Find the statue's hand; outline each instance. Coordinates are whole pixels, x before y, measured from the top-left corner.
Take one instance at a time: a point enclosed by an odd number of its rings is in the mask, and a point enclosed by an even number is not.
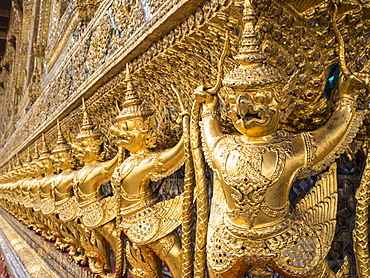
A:
[[[217,106],[218,101],[217,96],[207,91],[207,87],[206,89],[203,85],[200,85],[194,92],[194,99],[198,102],[203,103],[204,107],[209,110],[210,109],[214,110]]]
[[[341,76],[339,83],[338,90],[339,88],[339,98],[346,98],[356,100],[358,96],[359,90],[360,87],[364,87],[364,82],[356,77],[356,76],[352,75],[348,78],[343,77],[345,76]]]

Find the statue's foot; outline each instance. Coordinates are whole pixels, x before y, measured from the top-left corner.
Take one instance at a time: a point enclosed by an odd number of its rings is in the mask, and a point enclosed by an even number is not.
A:
[[[85,255],[81,254],[80,254],[76,256],[75,261],[79,263],[78,264],[82,266],[86,266],[87,264],[87,257]]]
[[[66,251],[69,246],[70,245],[66,243],[62,243],[60,246],[63,251]]]
[[[75,259],[76,256],[77,258],[76,250],[73,248],[69,248],[68,254],[77,262]]]
[[[55,241],[56,239],[57,238],[53,235],[48,233],[45,235],[45,238],[49,241]]]
[[[95,264],[90,261],[92,260],[90,260],[89,264],[90,270],[91,268],[92,273],[99,275],[99,277],[105,277],[106,274],[105,273],[101,267],[100,266],[96,266]]]

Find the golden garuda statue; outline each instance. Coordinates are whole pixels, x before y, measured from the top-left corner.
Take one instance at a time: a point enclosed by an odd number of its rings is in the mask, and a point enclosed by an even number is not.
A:
[[[76,173],[74,166],[75,163],[72,154],[72,148],[63,135],[59,120],[57,122],[57,138],[55,147],[51,150],[51,157],[54,167],[60,172],[53,178],[52,187],[52,194],[55,205],[47,204],[51,206],[52,214],[50,215],[55,228],[54,234],[62,234],[62,238],[57,235],[56,247],[63,249],[69,248],[71,242],[75,242],[73,235],[68,230],[66,226],[67,222],[74,219],[77,213],[77,202],[73,193],[73,180]],[[77,243],[74,244],[76,247]]]
[[[106,272],[111,272],[109,248],[107,242],[109,243],[117,257],[119,257],[119,252],[120,238],[118,233],[109,229],[104,229],[104,225],[116,218],[117,208],[118,204],[115,196],[104,196],[101,188],[102,184],[108,182],[118,161],[119,154],[109,161],[101,162],[104,156],[103,145],[103,135],[92,122],[89,117],[86,110],[84,99],[82,99],[82,108],[83,112],[82,125],[80,131],[77,135],[75,141],[72,145],[76,158],[84,163],[83,167],[76,172],[72,185],[73,185],[74,198],[77,200],[77,207],[74,208],[76,212],[76,217],[80,219],[81,225],[74,222],[70,223],[70,230],[76,230],[75,236],[86,252],[90,268],[96,273],[104,276]],[[93,252],[99,253],[98,257],[91,255]],[[86,229],[91,230],[86,232]]]
[[[336,227],[337,192],[335,158],[345,150],[356,135],[365,113],[356,109],[356,98],[359,91],[356,87],[362,81],[342,74],[338,88],[337,106],[331,117],[324,126],[310,132],[290,133],[280,129],[281,119],[286,118],[291,99],[287,94],[285,83],[291,81],[283,78],[279,70],[267,62],[267,55],[261,51],[261,45],[255,29],[257,16],[250,1],[246,0],[244,4],[243,19],[243,28],[238,53],[233,59],[239,64],[223,78],[222,84],[229,94],[227,98],[228,112],[234,126],[238,133],[225,135],[221,128],[217,92],[221,83],[210,89],[200,86],[194,93],[197,101],[202,103],[201,124],[203,147],[206,160],[214,172],[213,197],[208,229],[207,262],[211,277],[241,277],[247,272],[262,277],[271,274],[272,269],[286,277],[337,277],[328,266],[325,258],[329,251]],[[332,164],[330,168],[310,192],[293,209],[290,204],[289,195],[294,179],[323,169]],[[344,266],[337,276],[346,272]]]
[[[184,152],[183,141],[181,140],[172,148],[158,152],[151,151],[156,145],[154,112],[143,104],[133,86],[128,66],[126,79],[127,89],[122,109],[116,119],[117,123],[110,129],[117,136],[119,146],[126,149],[130,154],[127,158],[120,162],[113,174],[111,181],[115,194],[120,199],[119,222],[120,226],[130,242],[126,249],[126,253],[128,260],[133,267],[132,274],[136,277],[160,277],[162,269],[161,261],[165,262],[174,277],[181,277],[181,245],[175,229],[181,224],[182,197],[181,195],[167,201],[159,202],[155,191],[151,186],[150,182],[159,180],[169,175],[175,171],[183,164]]]
[[[74,194],[77,199],[79,210],[78,214],[81,218],[82,224],[89,228],[93,228],[104,224],[111,220],[115,217],[115,213],[110,213],[117,210],[114,198],[109,197],[103,199],[103,194],[101,190],[101,185],[109,180],[118,161],[118,155],[113,159],[107,162],[102,163],[101,161],[104,155],[102,151],[102,145],[103,141],[102,134],[91,121],[87,113],[84,101],[82,101],[83,115],[83,120],[80,132],[76,138],[76,142],[72,146],[77,158],[86,164],[75,175],[73,184]]]
[[[38,164],[40,169],[44,176],[40,181],[40,186],[39,190],[40,192],[41,206],[41,210],[44,215],[50,214],[54,212],[54,201],[52,188],[52,184],[54,180],[55,176],[54,175],[55,171],[51,157],[51,153],[47,146],[44,134],[42,136],[42,146]]]
[[[51,157],[51,152],[47,146],[44,134],[42,136],[42,144],[41,151],[40,155],[38,159],[38,166],[43,175],[39,182],[39,191],[41,211],[43,215],[44,220],[44,224],[49,227],[46,238],[50,240],[56,241],[56,237],[61,237],[61,235],[56,227],[56,225],[53,214],[55,211],[55,205],[54,194],[52,185],[55,177],[55,169]]]
[[[54,167],[61,171],[53,180],[53,194],[55,202],[55,207],[56,211],[59,215],[60,219],[65,222],[75,218],[77,211],[77,202],[73,194],[73,181],[76,171],[73,169],[74,165],[74,160],[72,156],[72,150],[71,146],[64,137],[61,129],[59,120],[57,124],[58,132],[56,145],[52,151],[52,158]]]

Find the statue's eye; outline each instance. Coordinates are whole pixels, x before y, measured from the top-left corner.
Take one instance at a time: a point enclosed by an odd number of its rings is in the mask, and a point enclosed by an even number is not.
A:
[[[244,96],[242,96],[239,98],[239,102],[242,103],[249,101],[248,100],[248,98]]]
[[[251,97],[248,95],[241,95],[238,100],[239,103],[250,103],[251,101]]]
[[[267,97],[265,93],[263,92],[257,92],[254,96],[254,101],[258,103],[266,103],[267,99]]]

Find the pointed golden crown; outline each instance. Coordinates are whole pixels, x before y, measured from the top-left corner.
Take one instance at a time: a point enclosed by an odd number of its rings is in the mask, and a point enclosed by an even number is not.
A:
[[[102,133],[98,130],[95,128],[95,124],[93,124],[88,115],[87,112],[84,99],[83,97],[82,100],[83,120],[82,125],[80,131],[76,138],[76,140],[81,140],[87,138],[98,138],[102,136]]]
[[[20,155],[16,154],[16,160],[15,162],[13,157],[9,162],[9,172],[17,168],[23,167],[22,166],[22,165],[20,161],[19,160],[19,156]]]
[[[45,136],[46,135],[42,134],[42,143],[41,154],[39,158],[41,160],[45,159],[50,157],[50,151],[47,146],[46,143]]]
[[[125,81],[127,85],[127,90],[125,96],[125,98],[122,109],[117,117],[118,120],[127,119],[141,117],[147,117],[153,115],[154,113],[150,108],[143,105],[141,99],[133,87],[131,76],[128,64],[126,64],[126,77]]]
[[[32,161],[30,148],[28,146],[26,160],[25,159],[25,164],[28,164],[32,162],[30,161]]]
[[[22,167],[22,162],[21,164],[20,160],[18,152],[16,155],[15,162],[13,160],[10,164],[11,170],[18,169]]]
[[[70,145],[64,137],[62,133],[62,131],[60,125],[59,120],[57,120],[57,128],[58,132],[56,145],[52,151],[52,153],[54,153],[58,152],[71,150],[71,146]]]
[[[34,153],[32,157],[32,162],[33,164],[37,163],[37,161],[39,158],[40,157],[37,145],[35,142]]]
[[[225,76],[222,83],[225,87],[236,88],[244,88],[272,83],[281,80],[281,76],[278,70],[274,67],[266,62],[267,54],[262,53],[261,44],[257,36],[255,28],[256,14],[251,4],[250,0],[245,0],[243,14],[243,30],[238,53],[234,58],[239,64],[238,68],[233,69],[230,73]]]

